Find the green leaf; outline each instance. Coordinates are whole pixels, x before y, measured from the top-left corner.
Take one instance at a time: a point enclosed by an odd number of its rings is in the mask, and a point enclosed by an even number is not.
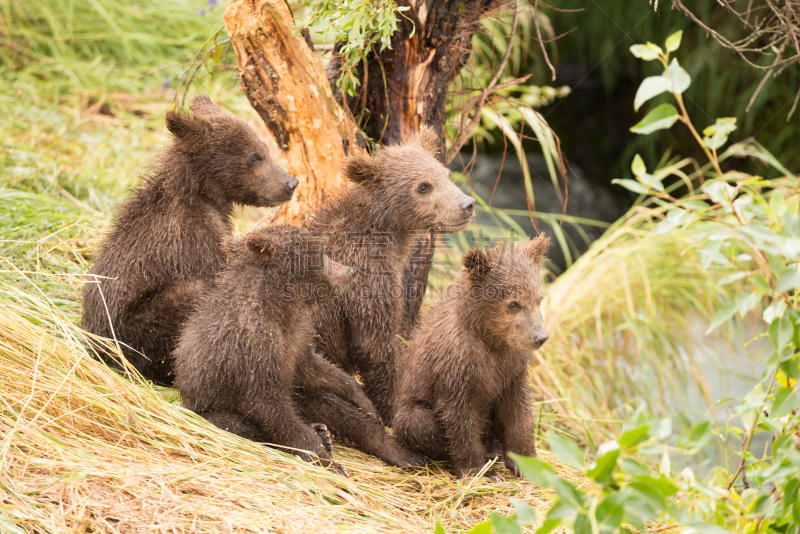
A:
[[[638,112],[641,105],[653,98],[665,92],[668,92],[672,90],[672,84],[670,80],[663,76],[652,76],[644,79],[640,85],[635,96],[634,103],[634,110]]]
[[[650,470],[644,465],[640,462],[636,460],[629,458],[623,458],[619,463],[620,468],[624,473],[633,475],[642,476],[646,476],[650,474]]]
[[[669,209],[667,212],[664,220],[658,223],[653,229],[653,234],[658,235],[664,235],[676,228],[680,226],[688,213],[681,209]]]
[[[735,300],[729,302],[717,311],[708,328],[705,333],[705,335],[709,335],[714,330],[731,319],[736,313],[738,309],[738,304]]]
[[[744,271],[739,271],[724,277],[717,282],[717,286],[723,286],[737,281],[742,279],[746,277],[747,273],[743,272]]]
[[[672,435],[673,428],[672,421],[671,417],[665,417],[660,419],[659,419],[656,425],[652,426],[652,430],[651,435],[653,435],[659,440],[665,440]]]
[[[671,81],[671,91],[675,94],[681,94],[687,90],[691,83],[691,78],[687,71],[684,70],[680,65],[677,59],[675,58],[670,63],[667,70],[668,75]]]
[[[493,512],[490,514],[491,524],[492,528],[496,534],[519,534],[522,532],[514,517],[506,517]]]
[[[509,453],[509,457],[513,460],[524,478],[541,486],[551,486],[551,483],[556,476],[554,470],[551,465],[536,458],[525,457],[514,453]]]
[[[754,504],[753,511],[753,515],[761,516],[765,516],[771,514],[775,508],[775,504],[771,496],[766,494],[763,494],[759,496]]]
[[[770,195],[769,204],[770,208],[776,216],[783,217],[786,213],[786,198],[784,193],[780,191],[776,191]]]
[[[756,293],[743,293],[738,295],[736,299],[737,305],[737,310],[740,317],[743,318],[757,306],[761,299],[760,295]]]
[[[666,40],[665,45],[667,52],[672,52],[676,51],[679,47],[681,43],[682,35],[682,29],[670,35]]]
[[[648,194],[648,189],[644,186],[635,180],[627,179],[614,179],[611,184],[616,184],[621,186],[635,193],[642,194]]]
[[[600,454],[596,460],[587,472],[587,476],[600,483],[605,483],[611,480],[611,475],[616,467],[620,452],[620,448],[615,448]]]
[[[688,214],[685,210],[679,209],[670,209],[666,214],[665,219],[656,225],[653,230],[653,235],[664,235],[668,233],[672,230],[680,226]]]
[[[730,134],[737,129],[736,121],[736,117],[726,117],[724,118],[718,118],[714,124],[708,127],[703,130],[704,142],[709,149],[716,150],[726,143]]]
[[[644,135],[651,133],[658,130],[669,128],[678,120],[679,116],[676,108],[669,104],[662,104],[652,110],[636,125],[630,129],[632,132]]]
[[[711,438],[711,425],[709,421],[704,422],[694,426],[690,429],[685,444],[688,447],[695,449],[699,449],[705,446]]]
[[[439,521],[437,521],[435,527],[435,534],[446,534],[446,532],[445,530]]]
[[[621,524],[624,516],[625,506],[625,496],[616,493],[610,495],[599,504],[595,511],[595,515],[598,526],[601,533],[613,533],[618,532],[618,528]]]
[[[517,519],[517,523],[522,525],[531,524],[535,524],[537,520],[535,509],[528,503],[512,497],[510,500],[516,512]]]
[[[753,196],[745,195],[737,198],[733,203],[733,207],[736,212],[740,214],[745,221],[749,221],[757,214],[756,210],[760,211],[761,207],[756,205]]]
[[[790,317],[795,325],[794,333],[793,338],[793,343],[797,349],[800,349],[800,310],[795,309],[793,308],[790,312]]]
[[[764,312],[762,317],[764,321],[768,324],[772,324],[776,319],[783,316],[787,308],[787,306],[785,302],[781,300],[775,300],[768,306]]]
[[[755,274],[751,279],[756,286],[763,293],[771,294],[772,290],[767,280],[764,276],[760,274]]]
[[[712,202],[716,204],[726,204],[731,202],[734,198],[736,194],[736,189],[720,179],[706,181],[701,190],[708,195]]]
[[[648,42],[646,45],[637,44],[630,47],[630,52],[636,57],[648,61],[656,60],[663,52],[660,47],[652,43]]]
[[[699,520],[686,521],[686,527],[692,527],[683,531],[686,532],[693,532],[705,534],[730,534],[732,531],[725,527]]]
[[[633,171],[634,176],[639,176],[647,172],[646,167],[640,155],[637,153],[634,157],[631,167],[632,173]]]
[[[638,181],[639,181],[648,188],[648,190],[652,189],[661,192],[665,191],[663,185],[659,179],[652,175],[648,173],[644,173],[636,177]]]
[[[741,418],[743,424],[743,428],[749,433],[752,429],[756,420],[756,415],[760,412],[766,396],[762,391],[762,387],[761,383],[757,383],[748,393],[744,398],[744,402],[735,408],[733,412]]]
[[[467,532],[467,534],[492,534],[492,520],[490,519],[476,525]]]
[[[664,476],[669,477],[671,473],[671,460],[669,455],[666,449],[665,449],[662,455],[661,461],[659,465],[659,473]]]
[[[542,525],[536,532],[536,534],[547,534],[553,531],[557,527],[561,524],[561,519],[545,519]]]
[[[783,316],[772,321],[768,329],[769,337],[778,351],[791,342],[795,326],[787,315],[783,315]]]
[[[558,477],[553,480],[553,488],[558,498],[553,507],[548,513],[548,517],[564,519],[565,518],[573,517],[585,509],[585,495],[577,490],[575,486]]]
[[[791,413],[791,411],[800,405],[800,394],[791,388],[780,388],[776,394],[772,405],[772,409],[770,413],[770,417],[775,418],[779,418]]]
[[[656,478],[652,476],[634,476],[629,483],[631,488],[637,490],[655,500],[663,507],[666,503],[666,499],[670,498],[678,492],[678,488],[669,478],[662,476]]]
[[[641,425],[641,426],[634,428],[623,433],[619,439],[619,444],[622,449],[629,449],[647,440],[649,433],[650,425]]]
[[[565,464],[580,470],[583,470],[585,466],[583,453],[580,449],[572,440],[554,432],[548,432],[546,435],[547,440],[550,445],[551,451]]]
[[[777,294],[793,290],[800,286],[800,270],[796,264],[794,267],[787,268],[787,270],[779,277],[776,289]]]
[[[709,207],[707,203],[701,200],[691,199],[684,201],[685,205],[687,210],[691,209],[693,211],[703,213],[709,210]]]

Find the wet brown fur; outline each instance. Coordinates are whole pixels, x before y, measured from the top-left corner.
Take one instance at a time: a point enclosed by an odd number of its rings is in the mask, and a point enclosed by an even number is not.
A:
[[[89,274],[94,275],[83,289],[83,326],[89,332],[121,342],[124,355],[145,377],[159,383],[169,384],[173,381],[171,356],[180,328],[193,308],[196,296],[224,266],[226,258],[220,243],[233,230],[229,218],[235,203],[257,206],[275,206],[290,199],[297,182],[269,159],[266,145],[246,123],[217,108],[206,96],[197,96],[191,103],[191,115],[167,112],[166,123],[174,141],[161,155],[155,168],[121,205],[112,229],[96,256]],[[109,364],[117,366],[115,358],[98,347],[98,353]]]
[[[198,413],[219,427],[252,440],[308,451],[324,460],[329,460],[331,449],[326,427],[335,435],[393,465],[419,465],[423,458],[400,448],[381,423],[375,409],[353,377],[315,353],[312,343],[310,309],[319,300],[331,299],[336,287],[350,284],[352,270],[324,256],[319,241],[314,241],[309,233],[291,225],[257,227],[242,238],[229,238],[230,261],[212,288],[206,292],[188,322],[175,351],[176,381],[184,406]]]
[[[405,303],[403,270],[410,257],[413,233],[427,230],[454,231],[464,227],[471,218],[474,200],[463,193],[450,181],[450,173],[435,157],[439,149],[438,138],[431,128],[423,128],[410,144],[383,148],[375,157],[358,156],[348,159],[344,170],[351,183],[340,198],[320,208],[307,225],[312,232],[325,240],[325,247],[332,258],[355,269],[354,282],[341,298],[323,304],[314,311],[315,342],[318,350],[350,373],[359,373],[367,395],[375,405],[386,423],[391,422],[396,370],[396,356],[399,350],[397,335],[402,324]]]
[[[518,471],[507,452],[535,457],[534,428],[527,372],[532,350],[538,349],[547,338],[539,308],[542,299],[539,268],[550,239],[542,235],[520,247],[495,247],[486,251],[472,249],[463,256],[465,268],[445,299],[422,317],[403,358],[393,429],[402,444],[433,459],[450,459],[459,477],[475,475],[488,459],[502,452],[507,467],[518,476]]]

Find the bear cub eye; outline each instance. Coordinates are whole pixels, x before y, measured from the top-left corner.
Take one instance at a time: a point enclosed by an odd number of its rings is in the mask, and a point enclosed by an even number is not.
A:
[[[432,186],[428,183],[422,183],[417,187],[417,191],[422,194],[428,193],[431,190]]]
[[[262,161],[263,161],[263,157],[259,154],[257,153],[253,153],[249,158],[248,160],[249,164],[254,166]]]
[[[521,309],[522,307],[519,302],[515,301],[510,301],[507,306],[509,311],[517,311]]]

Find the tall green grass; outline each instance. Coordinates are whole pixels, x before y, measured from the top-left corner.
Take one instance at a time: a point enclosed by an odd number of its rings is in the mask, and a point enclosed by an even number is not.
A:
[[[142,86],[142,81],[160,86],[166,76],[175,80],[202,43],[221,27],[222,4],[202,17],[200,11],[208,8],[205,2],[197,0],[173,0],[166,2],[147,0],[132,2],[101,0],[46,0],[32,1],[0,0],[0,43],[0,64],[3,68],[22,72],[41,81],[54,83],[58,92],[68,92],[76,87],[104,89],[110,91],[131,88],[131,84]]]
[[[206,1],[192,0],[126,2],[119,0],[53,0],[31,1],[0,0],[0,131],[0,179],[3,185],[47,194],[75,203],[84,209],[108,213],[126,190],[136,183],[140,172],[147,170],[145,164],[165,141],[162,114],[173,107],[181,77],[198,53],[203,60],[209,39],[224,40],[224,34],[216,34],[222,26],[223,2],[210,11]],[[235,71],[225,68],[226,57],[221,57],[193,78],[192,92],[204,92],[264,130],[244,96],[239,93]]]

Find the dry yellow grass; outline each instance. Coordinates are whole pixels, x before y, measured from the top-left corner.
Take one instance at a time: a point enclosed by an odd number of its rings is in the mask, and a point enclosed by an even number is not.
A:
[[[450,532],[468,527],[488,517],[489,512],[512,513],[509,497],[517,497],[540,509],[547,506],[548,492],[529,483],[507,477],[504,483],[490,483],[482,479],[458,481],[438,466],[414,470],[392,469],[376,459],[336,444],[334,455],[351,473],[349,480],[295,459],[287,454],[243,440],[219,430],[178,406],[174,391],[157,390],[135,378],[127,379],[91,358],[85,349],[86,335],[53,304],[44,292],[31,291],[32,280],[24,291],[17,286],[23,274],[11,267],[0,273],[0,436],[0,530],[23,532],[240,532],[431,532],[437,520]],[[542,452],[565,477],[576,481],[576,475]]]

